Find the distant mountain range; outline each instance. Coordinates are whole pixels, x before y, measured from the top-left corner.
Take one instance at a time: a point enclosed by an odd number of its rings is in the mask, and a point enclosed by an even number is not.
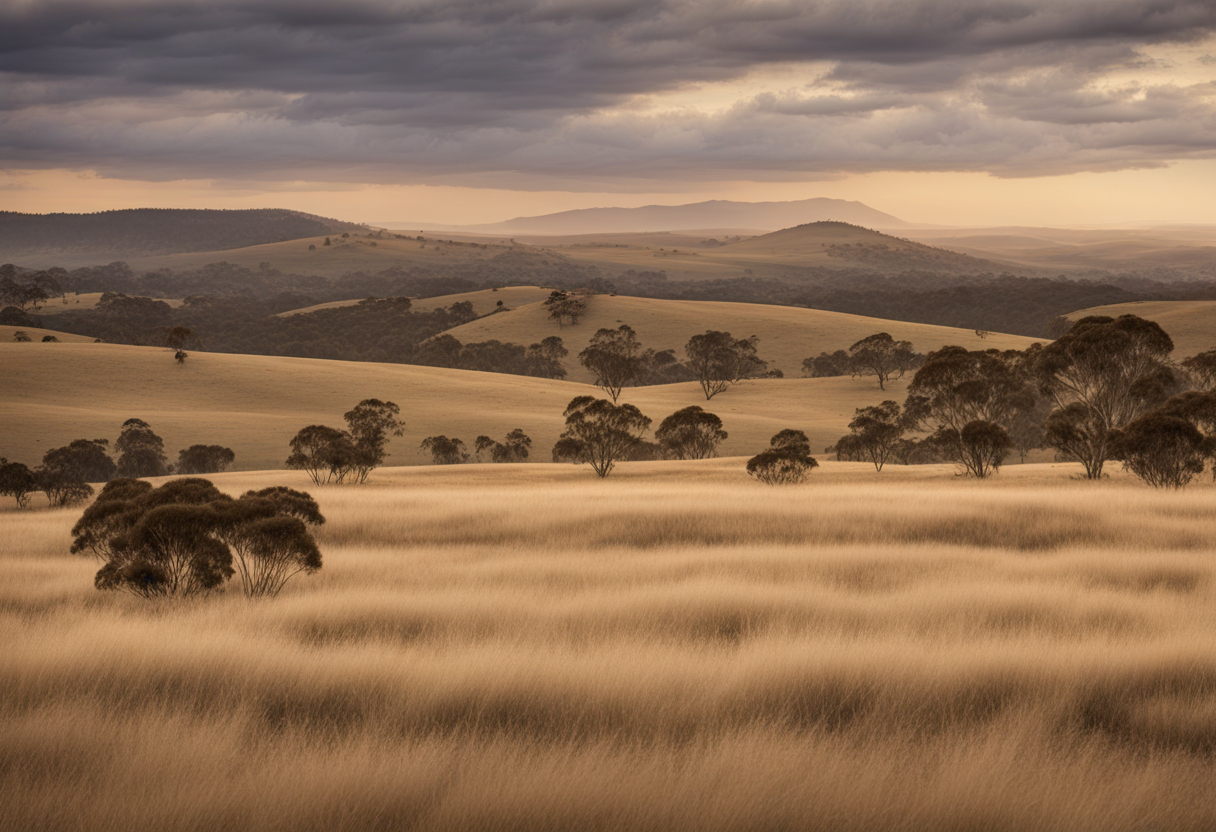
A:
[[[113,260],[172,253],[226,250],[308,237],[367,230],[361,225],[284,209],[223,210],[192,209],[132,209],[83,214],[29,214],[0,211],[0,263],[52,259],[56,265],[108,262]]]
[[[472,233],[560,235],[726,229],[773,230],[822,221],[838,221],[873,228],[893,229],[910,227],[910,223],[855,201],[824,198],[814,198],[805,200],[778,202],[744,202],[717,200],[674,206],[655,205],[633,208],[597,208],[573,210],[538,216],[517,218],[493,224],[458,226],[411,223],[385,223],[386,227],[435,230],[464,231]]]

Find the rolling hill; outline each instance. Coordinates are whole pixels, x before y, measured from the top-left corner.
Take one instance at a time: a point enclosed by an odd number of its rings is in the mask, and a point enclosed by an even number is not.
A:
[[[469,446],[480,433],[498,438],[517,426],[533,437],[533,460],[546,461],[563,424],[562,411],[572,397],[600,392],[580,383],[415,366],[192,352],[189,360],[179,367],[164,349],[92,343],[18,344],[0,341],[0,425],[0,456],[34,465],[46,450],[79,438],[116,437],[123,421],[134,416],[147,420],[164,439],[171,459],[186,445],[219,443],[235,449],[237,470],[278,469],[288,454],[288,441],[300,427],[314,423],[342,425],[342,414],[362,398],[375,397],[399,402],[407,427],[405,436],[391,441],[389,465],[420,464],[430,460],[417,449],[423,437],[441,433],[462,438]],[[695,382],[627,390],[624,397],[657,422],[679,408],[698,403],[721,415],[730,434],[722,455],[751,455],[767,445],[769,437],[787,426],[805,430],[818,450],[843,434],[855,408],[903,395],[904,381],[884,393],[864,379],[836,378],[746,381],[706,403]]]
[[[536,216],[514,218],[503,222],[469,226],[441,226],[413,223],[388,223],[389,228],[439,228],[493,234],[594,234],[602,233],[676,231],[707,229],[774,229],[823,220],[832,220],[884,228],[900,228],[910,226],[905,221],[855,201],[825,198],[813,198],[799,201],[764,202],[747,202],[716,200],[680,205],[654,205],[632,208],[617,207],[581,209]]]
[[[1216,301],[1143,301],[1094,307],[1070,313],[1067,317],[1073,320],[1092,315],[1101,315],[1115,317],[1125,314],[1133,314],[1158,323],[1173,339],[1175,346],[1173,357],[1178,360],[1216,347]]]
[[[485,290],[424,298],[412,299],[411,310],[422,312],[447,307],[459,302],[469,302],[473,304],[474,312],[479,315],[486,315],[495,310],[500,300],[507,309],[542,301],[548,297],[552,289],[532,286],[516,286],[490,290]],[[345,307],[359,304],[360,298],[319,304],[303,308],[278,313],[279,317],[310,313],[324,309]]]
[[[0,211],[0,262],[11,262],[30,267],[68,266],[103,263],[161,254],[235,249],[313,236],[349,232],[367,232],[365,226],[283,209],[221,210],[191,209],[132,209],[83,214],[26,214]]]
[[[982,338],[971,330],[895,321],[796,307],[738,303],[666,300],[623,296],[596,295],[589,298],[588,313],[578,325],[560,327],[548,318],[548,312],[539,301],[454,328],[448,332],[464,343],[495,339],[527,345],[549,335],[560,335],[571,354],[565,363],[571,379],[590,383],[592,377],[578,364],[576,356],[599,328],[617,328],[623,323],[633,327],[645,348],[673,349],[682,360],[684,343],[693,335],[712,329],[727,330],[737,337],[759,336],[759,355],[790,378],[799,377],[804,358],[845,348],[868,335],[884,331],[901,340],[910,340],[918,351],[927,351],[951,343],[974,349],[1022,349],[1036,340],[1028,337],[994,333]]]

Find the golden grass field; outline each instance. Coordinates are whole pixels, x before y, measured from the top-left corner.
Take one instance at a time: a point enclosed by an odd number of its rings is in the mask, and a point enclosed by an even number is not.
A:
[[[69,293],[60,298],[54,298],[48,301],[33,312],[38,316],[56,315],[66,312],[71,312],[95,309],[103,293],[98,292],[90,293]],[[152,300],[160,300],[175,308],[182,307],[184,299],[156,298]]]
[[[194,444],[222,444],[236,451],[235,470],[279,469],[289,453],[288,442],[302,426],[317,423],[342,427],[342,414],[366,397],[396,401],[407,425],[405,435],[389,442],[390,465],[426,463],[429,458],[417,448],[423,437],[439,434],[460,437],[469,447],[480,433],[500,439],[513,428],[522,428],[534,440],[532,460],[546,461],[565,423],[561,413],[574,396],[604,393],[583,383],[408,365],[194,352],[183,366],[175,363],[170,349],[92,343],[15,343],[0,341],[0,455],[34,466],[46,451],[77,438],[116,438],[122,423],[132,417],[144,419],[163,437],[171,461],[179,449]],[[905,396],[906,378],[881,392],[872,380],[845,378],[758,380],[741,383],[707,403],[696,382],[627,389],[623,396],[659,424],[664,417],[688,405],[699,404],[722,416],[730,437],[722,446],[723,454],[755,454],[780,430],[791,427],[806,431],[817,451],[844,435],[855,408]]]
[[[1158,323],[1173,339],[1175,346],[1173,357],[1177,359],[1187,357],[1216,347],[1216,301],[1143,301],[1094,307],[1071,313],[1067,316],[1073,320],[1092,315],[1117,317],[1126,314],[1133,314]]]
[[[1019,465],[984,483],[958,478],[946,465],[875,472],[860,464],[825,463],[804,486],[771,489],[748,480],[739,458],[700,462],[625,463],[606,481],[571,465],[499,465],[379,470],[367,486],[312,488],[329,520],[318,535],[326,564],[317,576],[294,578],[279,598],[250,604],[235,587],[203,600],[149,603],[92,589],[93,561],[66,553],[77,509],[0,512],[0,829],[132,832],[191,830],[953,830],[1106,832],[1216,829],[1216,489],[1208,479],[1180,493],[1152,491],[1122,476],[1087,484],[1072,465]],[[280,483],[308,487],[298,472],[217,475],[227,492]]]
[[[951,343],[971,349],[1023,349],[1040,339],[994,332],[982,338],[972,330],[882,319],[800,307],[728,302],[667,300],[626,296],[596,295],[589,298],[587,314],[577,326],[561,326],[548,319],[548,310],[539,303],[528,304],[457,327],[448,332],[464,343],[493,339],[523,344],[533,343],[548,335],[559,335],[572,355],[565,362],[571,380],[591,381],[591,377],[576,359],[598,328],[617,328],[623,323],[633,327],[645,348],[673,349],[682,361],[688,339],[709,329],[724,330],[739,338],[759,336],[758,354],[788,378],[801,376],[803,359],[849,347],[866,336],[885,331],[900,340],[909,340],[922,353]]]

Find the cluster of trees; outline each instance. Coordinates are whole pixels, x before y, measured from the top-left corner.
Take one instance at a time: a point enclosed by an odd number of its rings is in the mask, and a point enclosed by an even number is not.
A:
[[[300,572],[315,573],[321,566],[321,555],[310,529],[325,521],[311,495],[280,486],[251,491],[234,500],[203,478],[175,479],[155,489],[144,480],[121,478],[109,481],[73,528],[72,553],[91,554],[102,564],[94,579],[97,589],[125,591],[143,598],[194,596],[216,590],[237,573],[247,597],[276,596],[289,579]]]
[[[809,439],[803,431],[792,429],[785,429],[774,435],[770,440],[770,447],[748,460],[746,467],[747,473],[765,484],[774,485],[798,484],[805,481],[811,470],[818,466],[817,460],[810,455]]]
[[[533,441],[521,428],[515,428],[507,434],[501,443],[486,435],[479,435],[473,443],[477,462],[516,463],[527,461]],[[433,464],[444,465],[467,463],[471,458],[462,439],[442,435],[437,435],[425,438],[420,444],[420,448],[431,453]]]
[[[405,424],[399,419],[400,409],[394,402],[366,398],[343,416],[348,426],[346,430],[320,425],[310,425],[303,428],[290,440],[291,453],[286,462],[287,467],[305,471],[315,484],[337,483],[364,483],[374,469],[380,466],[388,455],[386,447],[390,436],[402,436]]]
[[[109,439],[77,439],[64,446],[48,450],[37,468],[31,469],[23,463],[0,459],[0,495],[14,497],[19,508],[29,507],[33,494],[43,492],[53,508],[81,504],[95,493],[90,483],[108,483],[115,478],[130,479],[165,476],[171,474],[202,474],[223,472],[233,463],[235,456],[232,449],[217,445],[193,445],[181,450],[175,464],[169,463],[165,455],[163,441],[145,421],[133,417],[124,422],[114,448],[118,456],[117,463],[109,454]]]
[[[1088,478],[1101,478],[1107,461],[1118,460],[1151,486],[1182,487],[1216,458],[1216,350],[1209,350],[1175,365],[1169,358],[1174,343],[1158,324],[1131,315],[1118,317],[1094,316],[1076,321],[1060,338],[1045,346],[1036,344],[1024,351],[971,351],[951,345],[930,353],[912,378],[904,405],[891,401],[857,410],[846,435],[833,447],[839,459],[868,460],[880,471],[886,462],[955,461],[969,474],[980,478],[992,475],[1015,450],[1023,457],[1034,448],[1053,448],[1060,458],[1081,463]],[[907,439],[906,432],[929,432],[927,439]]]
[[[566,371],[561,361],[569,354],[559,336],[549,336],[525,348],[521,345],[493,340],[463,344],[454,336],[444,333],[421,343],[414,350],[409,363],[448,368],[516,374],[543,378],[560,379],[565,377]]]
[[[558,289],[553,291],[543,304],[548,311],[550,319],[558,322],[560,328],[568,321],[571,325],[576,325],[586,312],[587,306],[587,296],[585,292],[573,293]]]
[[[551,452],[553,461],[590,465],[598,476],[607,477],[618,461],[648,459],[701,459],[714,457],[721,442],[729,438],[719,417],[696,406],[683,408],[664,419],[655,432],[655,443],[647,442],[644,438],[652,423],[635,405],[587,396],[581,396],[571,400],[564,412],[565,428]]]
[[[855,377],[874,376],[877,380],[881,390],[889,380],[902,378],[907,372],[913,371],[924,363],[925,355],[915,352],[910,341],[897,341],[888,333],[880,332],[860,340],[846,350],[837,350],[832,353],[823,352],[819,356],[805,359],[803,363],[804,374],[811,377],[831,377],[849,375]]]
[[[55,275],[49,272],[37,272],[27,280],[17,281],[15,267],[9,264],[0,267],[0,307],[14,307],[22,312],[29,308],[35,310],[52,298],[64,296],[64,290]]]
[[[601,328],[593,336],[587,348],[579,353],[579,362],[594,376],[594,383],[608,394],[614,404],[625,387],[693,380],[699,381],[707,400],[744,379],[780,375],[779,371],[767,371],[767,363],[758,357],[756,349],[759,338],[735,339],[730,333],[711,330],[691,338],[685,346],[686,363],[679,362],[672,350],[644,349],[634,330],[625,323],[615,329]]]

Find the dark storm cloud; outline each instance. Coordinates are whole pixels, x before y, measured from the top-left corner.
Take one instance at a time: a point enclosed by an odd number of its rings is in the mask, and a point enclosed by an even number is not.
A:
[[[1150,165],[1181,156],[1210,155],[1216,150],[1216,130],[1210,85],[1094,84],[1107,73],[1153,68],[1142,48],[1201,41],[1216,29],[1216,0],[1060,0],[780,2],[507,0],[451,2],[364,2],[107,0],[103,2],[0,1],[0,161],[9,166],[87,166],[132,176],[368,177],[376,181],[505,175],[563,178],[629,175],[683,177],[885,169],[978,169],[1010,174]],[[681,109],[660,114],[630,106],[633,97],[737,78],[764,65],[819,61],[825,72],[813,88],[774,89],[712,114]]]

